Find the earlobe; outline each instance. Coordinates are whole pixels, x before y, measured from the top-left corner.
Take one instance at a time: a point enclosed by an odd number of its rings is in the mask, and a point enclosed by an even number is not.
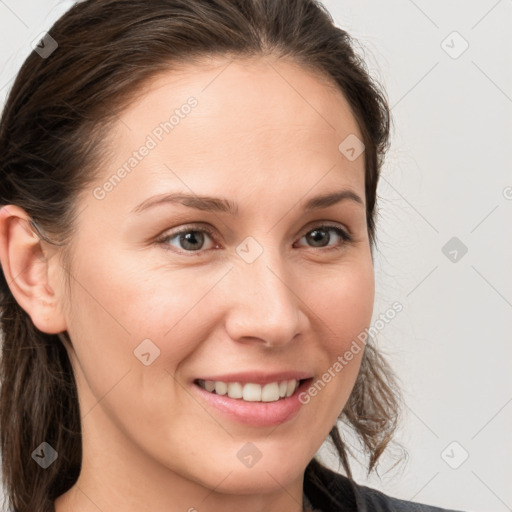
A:
[[[48,248],[44,249],[40,238],[31,225],[29,215],[20,207],[13,205],[7,205],[0,208],[0,261],[5,278],[16,301],[29,315],[37,329],[48,334],[54,334],[67,330],[66,322],[59,303],[60,291],[59,287],[60,283],[49,283],[50,265],[58,265],[57,258],[49,258]]]

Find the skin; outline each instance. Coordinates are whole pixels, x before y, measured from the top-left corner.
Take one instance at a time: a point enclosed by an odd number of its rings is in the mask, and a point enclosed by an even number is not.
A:
[[[11,204],[0,211],[0,258],[13,294],[40,331],[51,333],[68,332],[73,346],[67,346],[78,384],[83,436],[83,468],[76,486],[56,500],[56,512],[123,511],[151,512],[243,510],[247,512],[301,511],[304,469],[324,441],[348,399],[359,371],[362,350],[292,419],[274,427],[258,427],[237,422],[201,401],[193,391],[193,379],[206,375],[255,370],[274,372],[293,369],[309,372],[317,380],[370,324],[374,297],[374,274],[366,223],[364,184],[364,155],[351,162],[337,146],[350,134],[363,138],[343,94],[318,75],[290,61],[261,58],[228,60],[219,57],[202,66],[190,66],[154,77],[116,123],[111,135],[112,151],[101,178],[78,198],[79,221],[71,246],[73,257],[66,271],[59,250],[37,239],[29,229],[27,213]],[[101,200],[93,194],[144,142],[149,133],[192,95],[199,103],[134,169]],[[168,203],[134,214],[129,211],[154,195],[176,191],[226,198],[238,204],[239,216],[208,212]],[[363,204],[348,200],[308,213],[301,206],[308,198],[346,188],[359,195]],[[157,237],[191,224],[194,231],[206,226],[213,230],[213,237],[205,233],[194,252],[176,236],[159,243]],[[147,337],[159,348],[161,354],[147,367],[132,352]],[[264,250],[256,260],[248,264],[235,250],[249,236]],[[256,464],[248,469],[236,454],[249,441],[263,454]],[[314,241],[310,232],[327,222],[348,231],[354,240],[347,242],[330,229]]]

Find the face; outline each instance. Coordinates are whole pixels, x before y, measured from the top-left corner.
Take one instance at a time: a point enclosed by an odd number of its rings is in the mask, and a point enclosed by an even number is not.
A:
[[[363,138],[343,94],[312,73],[291,62],[260,60],[220,60],[154,77],[121,116],[111,134],[112,157],[104,165],[101,178],[81,195],[76,209],[81,212],[72,246],[70,289],[64,316],[73,347],[69,349],[80,395],[84,450],[83,470],[106,461],[127,478],[132,468],[157,480],[162,474],[232,494],[275,489],[302,477],[303,471],[330,431],[347,400],[355,382],[363,352],[359,350],[341,370],[336,364],[371,320],[374,295],[373,268],[366,222],[364,186],[364,155],[351,159],[338,147],[348,136]],[[318,197],[343,192],[335,201],[313,201]],[[317,382],[316,392],[307,392]]]

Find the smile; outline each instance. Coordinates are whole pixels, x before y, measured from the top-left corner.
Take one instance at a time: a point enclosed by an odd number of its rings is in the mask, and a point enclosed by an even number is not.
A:
[[[274,402],[289,397],[295,393],[302,381],[294,379],[271,382],[262,385],[255,383],[226,382],[198,379],[194,382],[201,388],[211,393],[219,395],[226,395],[231,398],[238,399],[249,402]]]

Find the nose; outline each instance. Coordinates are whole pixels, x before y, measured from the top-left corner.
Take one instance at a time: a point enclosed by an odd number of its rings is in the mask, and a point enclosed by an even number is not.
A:
[[[265,250],[262,255],[250,264],[239,260],[229,277],[228,303],[227,308],[226,329],[231,339],[242,342],[260,343],[267,347],[275,347],[284,345],[295,339],[297,335],[303,332],[307,323],[307,317],[304,313],[305,304],[303,299],[294,288],[298,288],[297,283],[293,278],[289,266],[279,258],[269,254],[271,250]]]

